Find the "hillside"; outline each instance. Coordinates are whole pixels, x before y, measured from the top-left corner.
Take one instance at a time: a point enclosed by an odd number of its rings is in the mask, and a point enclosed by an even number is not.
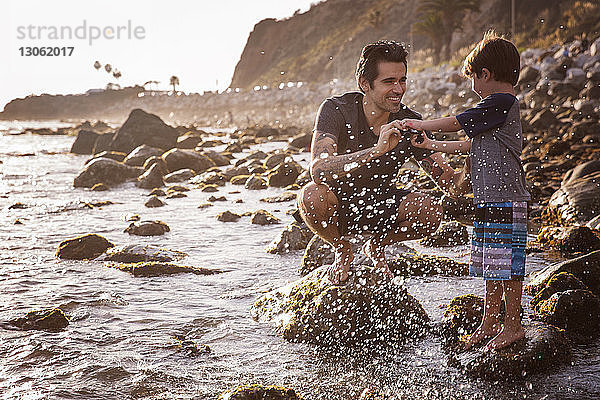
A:
[[[276,85],[286,81],[325,82],[334,78],[347,79],[352,77],[360,50],[365,44],[381,39],[391,39],[413,44],[416,57],[422,64],[428,62],[424,57],[433,43],[427,37],[413,33],[411,38],[411,25],[421,18],[417,10],[418,1],[410,0],[328,0],[312,7],[307,12],[282,20],[267,19],[258,23],[250,34],[247,43],[234,72],[230,87],[250,88],[256,85]],[[600,26],[600,7],[597,1],[529,0],[525,2],[516,1],[516,43],[521,46],[561,43],[572,39],[581,32],[588,29],[588,33],[596,37]],[[463,20],[463,30],[452,35],[451,51],[455,52],[481,38],[483,32],[491,28],[501,32],[510,32],[510,0],[482,0],[479,4],[479,11],[467,13]]]

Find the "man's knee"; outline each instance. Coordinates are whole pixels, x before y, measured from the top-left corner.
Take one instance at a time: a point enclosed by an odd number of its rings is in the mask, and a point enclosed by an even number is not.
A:
[[[333,207],[337,202],[337,200],[333,194],[327,186],[322,184],[318,184],[311,182],[302,188],[298,195],[298,205],[301,210],[307,213],[319,213]]]
[[[420,232],[424,235],[429,235],[435,232],[438,228],[441,222],[443,214],[443,209],[441,205],[437,200],[435,200],[429,196],[425,196],[423,200],[423,211],[420,215]]]

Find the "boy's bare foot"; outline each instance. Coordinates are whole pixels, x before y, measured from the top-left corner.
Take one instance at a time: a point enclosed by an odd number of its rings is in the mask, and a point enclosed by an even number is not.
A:
[[[476,331],[472,334],[464,345],[464,349],[467,350],[471,349],[474,346],[484,340],[492,338],[496,336],[501,332],[502,328],[502,323],[496,323],[494,324],[484,326],[482,325],[476,329]]]
[[[389,268],[389,266],[385,258],[385,254],[383,248],[376,246],[370,238],[363,246],[362,250],[365,255],[370,259],[371,259],[376,270],[381,272],[385,277],[390,278],[394,278],[394,275]]]
[[[341,284],[343,282],[348,279],[349,274],[348,273],[352,261],[354,257],[353,256],[351,245],[348,243],[343,244],[341,243],[336,246],[334,251],[335,257],[334,263],[330,265],[327,271],[328,278],[330,282],[335,285]]]
[[[486,348],[490,350],[496,350],[504,348],[524,338],[525,336],[525,332],[522,326],[511,329],[505,326],[498,335],[493,338],[487,345]]]

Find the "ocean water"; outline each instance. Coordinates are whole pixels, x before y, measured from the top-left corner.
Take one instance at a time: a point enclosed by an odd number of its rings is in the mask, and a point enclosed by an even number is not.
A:
[[[183,199],[167,199],[168,206],[152,209],[144,207],[148,191],[127,183],[104,193],[73,187],[73,180],[89,157],[67,153],[74,137],[54,136],[12,135],[29,124],[1,122],[0,145],[0,322],[23,315],[30,310],[61,306],[70,319],[70,325],[62,332],[23,331],[0,328],[0,399],[216,399],[220,392],[248,383],[293,387],[306,399],[357,399],[364,388],[375,386],[402,399],[597,399],[600,395],[600,346],[596,344],[577,346],[572,364],[512,382],[487,382],[468,378],[448,364],[438,339],[432,336],[395,350],[356,349],[338,353],[324,352],[315,345],[290,343],[277,336],[270,326],[254,322],[248,313],[253,302],[264,293],[299,278],[300,251],[281,256],[267,254],[264,249],[292,218],[284,212],[294,207],[293,202],[268,204],[258,200],[283,192],[279,188],[253,192],[229,184],[216,192],[229,200],[204,209],[196,208],[212,194],[193,190]],[[54,258],[59,242],[85,233],[98,233],[116,244],[152,244],[189,253],[181,264],[225,270],[221,275],[201,276],[189,274],[151,278],[137,278],[96,261],[67,261]],[[420,277],[406,280],[407,289],[420,301],[434,321],[441,319],[443,308],[454,296],[468,293],[483,294],[483,282],[472,278]],[[125,234],[127,216],[137,213],[144,219],[165,221],[172,229],[165,236],[144,238]],[[250,224],[248,216],[235,223],[221,223],[214,218],[221,211],[253,211],[263,208],[282,218],[282,225],[260,226]],[[211,353],[193,356],[177,349],[176,335],[211,347]],[[469,257],[467,246],[433,251],[410,241],[408,245],[430,254],[439,254],[465,260]],[[553,260],[542,254],[528,257],[528,271],[540,269]],[[110,200],[116,204],[91,209],[81,206],[87,202]],[[263,144],[265,150],[283,147],[283,142]],[[307,163],[308,153],[297,156],[299,162]],[[28,208],[8,209],[19,201]]]

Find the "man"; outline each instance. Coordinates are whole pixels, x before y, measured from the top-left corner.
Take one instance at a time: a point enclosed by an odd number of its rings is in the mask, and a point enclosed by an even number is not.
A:
[[[393,277],[385,259],[384,248],[391,243],[420,238],[434,232],[441,222],[442,207],[430,196],[396,188],[395,179],[401,166],[411,158],[416,159],[426,171],[441,187],[452,190],[464,175],[464,171],[456,174],[440,154],[411,146],[409,134],[401,131],[400,119],[421,117],[400,102],[406,90],[407,52],[401,44],[391,41],[381,41],[364,47],[356,71],[357,82],[360,92],[351,92],[324,100],[318,112],[311,147],[312,159],[310,170],[313,181],[304,187],[298,196],[298,206],[302,217],[311,230],[333,246],[336,260],[328,269],[329,280],[336,285],[347,279],[353,255],[350,243],[342,237],[349,234],[374,234],[363,246],[364,252],[384,275]]]

